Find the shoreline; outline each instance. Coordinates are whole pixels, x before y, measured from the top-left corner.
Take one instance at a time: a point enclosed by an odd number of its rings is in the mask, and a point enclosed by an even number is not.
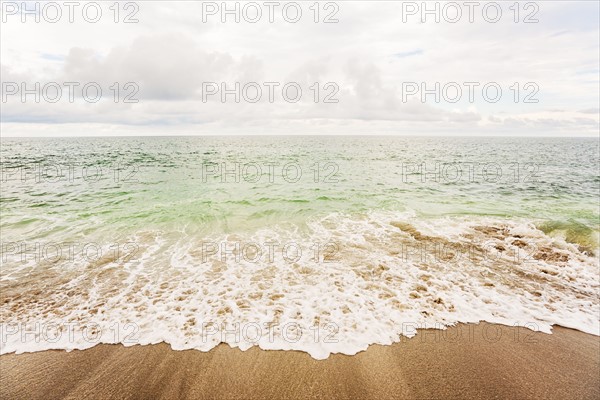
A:
[[[600,398],[600,337],[555,325],[551,334],[483,322],[478,324],[460,324],[445,331],[434,329],[420,330],[414,338],[405,338],[389,346],[371,345],[368,349],[353,356],[334,354],[324,360],[315,360],[306,353],[297,351],[263,350],[253,347],[245,351],[222,344],[208,352],[193,350],[174,351],[166,344],[125,346],[104,344],[85,350],[64,351],[54,350],[0,356],[0,398],[23,399],[88,398],[198,398],[202,399],[303,398],[401,399],[422,398]]]

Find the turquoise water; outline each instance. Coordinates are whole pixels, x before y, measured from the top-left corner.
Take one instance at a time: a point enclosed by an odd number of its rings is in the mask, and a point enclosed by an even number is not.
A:
[[[560,222],[574,228],[580,224],[592,230],[598,230],[598,196],[600,184],[598,173],[598,141],[594,139],[493,138],[294,137],[160,138],[103,138],[3,139],[1,158],[3,167],[2,209],[4,234],[20,240],[29,240],[47,236],[69,238],[82,235],[114,238],[115,232],[124,235],[141,228],[153,227],[170,230],[217,231],[229,232],[291,221],[301,223],[310,217],[335,212],[358,214],[372,210],[413,211],[424,218],[461,215],[486,215],[510,218],[519,217]]]
[[[0,327],[12,333],[2,340],[2,352],[86,348],[98,343],[148,344],[164,341],[176,349],[209,350],[222,341],[244,349],[256,345],[264,349],[305,350],[318,359],[336,352],[354,354],[372,343],[388,344],[415,333],[406,326],[438,327],[482,320],[549,332],[554,323],[600,335],[600,280],[598,272],[599,189],[599,144],[597,139],[508,138],[310,137],[174,137],[1,139],[2,185],[0,196],[2,255],[0,274]],[[76,334],[49,342],[17,334],[22,325],[76,324]],[[233,325],[275,327],[273,333],[254,339],[234,337],[204,329],[208,323],[221,327]],[[80,335],[90,323],[105,335],[94,341]],[[282,327],[289,323],[304,336],[291,341]],[[116,336],[115,326],[133,328],[133,336]],[[317,341],[312,333],[323,332]]]

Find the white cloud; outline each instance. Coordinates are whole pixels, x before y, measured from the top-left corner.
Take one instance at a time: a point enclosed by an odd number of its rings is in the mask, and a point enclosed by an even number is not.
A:
[[[489,24],[476,13],[476,23],[419,22],[417,15],[402,24],[401,2],[338,2],[337,24],[314,23],[310,3],[303,3],[303,17],[297,24],[286,23],[277,12],[274,24],[263,19],[258,23],[221,23],[216,15],[203,24],[201,2],[139,2],[138,24],[113,23],[111,13],[94,25],[79,18],[73,23],[21,23],[18,16],[10,16],[1,27],[1,82],[99,82],[104,89],[101,102],[88,104],[78,96],[74,103],[22,102],[17,95],[2,104],[2,135],[111,134],[369,134],[542,135],[597,136],[599,127],[599,39],[598,4],[587,2],[539,2],[538,24],[514,23],[506,2],[501,22]],[[230,89],[234,83],[297,82],[302,85],[302,99],[296,103],[285,102],[278,86],[275,101],[269,103],[264,85],[262,100],[255,104],[229,101],[223,104],[214,96],[207,102],[202,101],[202,82],[226,82]],[[418,94],[403,102],[402,82],[425,82],[427,89],[440,82],[480,82],[474,102],[468,101],[466,91],[460,101],[421,102]],[[109,87],[115,82],[135,82],[139,87],[138,104],[114,103]],[[340,89],[335,95],[339,103],[314,103],[311,84],[320,82],[320,98],[333,91],[323,89],[326,82],[335,82]],[[496,103],[485,102],[480,87],[487,82],[497,82],[503,91],[501,100]],[[537,103],[522,103],[523,98],[532,91],[522,87],[529,81],[538,85]],[[514,102],[514,83],[519,82],[519,102]],[[331,10],[321,10],[320,20]],[[521,9],[520,20],[528,13]]]

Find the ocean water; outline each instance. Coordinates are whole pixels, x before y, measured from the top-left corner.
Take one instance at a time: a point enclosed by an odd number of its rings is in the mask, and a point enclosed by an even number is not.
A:
[[[254,345],[264,349],[302,350],[321,360],[333,353],[354,354],[375,343],[389,344],[415,334],[415,327],[442,328],[461,322],[487,321],[547,332],[556,324],[600,335],[599,217],[599,143],[597,139],[566,138],[479,138],[311,137],[186,137],[2,139],[0,313],[1,353],[62,349],[84,349],[99,343],[145,344],[167,342],[175,349],[209,350],[222,342],[244,350]]]

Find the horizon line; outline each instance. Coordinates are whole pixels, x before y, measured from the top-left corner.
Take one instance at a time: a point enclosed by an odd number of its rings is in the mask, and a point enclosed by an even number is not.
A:
[[[436,134],[409,135],[401,134],[300,134],[196,134],[184,135],[180,134],[174,135],[75,135],[59,136],[55,135],[45,136],[26,135],[22,136],[12,136],[0,135],[0,138],[7,139],[32,138],[161,138],[216,137],[314,137],[318,136],[325,137],[405,137],[409,138],[428,137],[476,138],[505,138],[509,137],[514,138],[518,137],[523,138],[595,138],[600,139],[600,131],[597,136],[593,136],[589,135],[585,136],[561,135],[545,135],[541,136],[537,135],[516,135],[512,134],[502,135],[458,135]]]

